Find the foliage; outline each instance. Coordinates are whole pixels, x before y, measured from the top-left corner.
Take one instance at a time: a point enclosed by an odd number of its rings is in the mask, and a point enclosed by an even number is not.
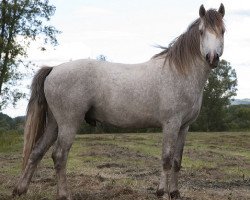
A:
[[[95,60],[106,61],[107,61],[107,56],[106,56],[102,54],[101,54],[95,58],[97,59]]]
[[[12,119],[12,118],[5,114],[1,113],[0,114],[0,132],[3,131],[3,132],[5,131],[16,130],[20,132],[24,131],[23,130],[25,118],[24,116],[20,116]]]
[[[227,115],[226,120],[227,129],[229,130],[238,131],[243,131],[250,130],[250,105],[234,105],[229,107],[228,107],[226,111]]]
[[[231,98],[236,95],[237,78],[235,70],[231,67],[230,63],[224,60],[222,60],[217,68],[213,70],[209,77],[204,89],[203,99],[203,103],[202,107],[201,112],[196,122],[192,125],[191,130],[196,131],[221,131],[226,130],[226,125],[225,121],[226,117],[226,110],[230,103]]]
[[[43,38],[45,44],[49,43],[53,45],[57,45],[56,34],[60,33],[54,27],[46,24],[54,13],[56,8],[52,5],[49,5],[49,0],[2,0],[0,3],[0,110],[10,102],[14,104],[21,98],[25,96],[17,87],[18,81],[22,79],[31,63],[25,61],[24,57],[27,57],[27,49],[30,45],[30,42],[34,41],[39,38]],[[45,50],[45,48],[41,46],[41,50]]]
[[[13,119],[7,115],[2,113],[0,113],[0,131],[10,130],[13,129],[14,125],[13,123]]]

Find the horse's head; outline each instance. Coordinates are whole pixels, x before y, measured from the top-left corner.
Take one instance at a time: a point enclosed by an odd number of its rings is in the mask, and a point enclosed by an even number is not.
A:
[[[219,61],[219,57],[222,55],[224,46],[224,35],[225,29],[223,21],[223,18],[225,14],[225,9],[223,4],[221,4],[218,10],[210,9],[207,12],[202,4],[200,7],[199,13],[200,17],[199,31],[200,35],[200,47],[201,53],[209,64],[211,68],[215,68],[217,65]]]

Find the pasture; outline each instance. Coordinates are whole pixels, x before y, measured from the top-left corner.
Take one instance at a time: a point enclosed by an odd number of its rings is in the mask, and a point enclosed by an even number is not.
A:
[[[74,200],[107,200],[111,199],[118,200],[141,200],[146,199],[151,200],[158,199],[155,195],[155,193],[160,173],[162,134],[160,133],[134,134],[107,134],[77,135],[69,156],[67,168],[68,182],[71,193]],[[184,200],[246,200],[250,198],[250,132],[228,132],[226,133],[188,133],[183,159],[180,180],[180,191]],[[12,199],[11,194],[19,175],[21,169],[22,151],[22,136],[14,134],[0,134],[0,200]],[[55,174],[50,150],[40,164],[33,178],[27,194],[15,199],[26,200],[44,200],[55,199],[56,191],[56,185]],[[169,199],[165,195],[162,199]]]

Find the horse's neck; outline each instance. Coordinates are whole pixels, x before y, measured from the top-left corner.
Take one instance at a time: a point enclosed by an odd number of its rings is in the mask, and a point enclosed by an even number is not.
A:
[[[188,75],[187,74],[187,79],[190,84],[190,87],[193,87],[194,91],[194,92],[201,93],[202,93],[206,82],[208,78],[211,71],[211,69],[207,66],[205,65],[207,64],[203,62],[205,61],[200,61],[200,62],[193,66],[191,66],[191,69]]]
[[[165,72],[162,78],[165,79],[169,79],[176,84],[179,82],[181,88],[189,88],[188,91],[195,95],[196,94],[198,95],[202,93],[206,82],[211,71],[211,70],[208,66],[207,67],[205,62],[200,60],[194,65],[189,67],[191,68],[185,73],[187,74],[183,74],[175,68],[173,67],[168,66],[168,62],[166,62],[164,67],[165,58],[161,58],[163,59],[156,59],[155,61],[156,65],[160,66],[161,64],[162,68],[161,70]],[[165,82],[164,79],[163,82]]]

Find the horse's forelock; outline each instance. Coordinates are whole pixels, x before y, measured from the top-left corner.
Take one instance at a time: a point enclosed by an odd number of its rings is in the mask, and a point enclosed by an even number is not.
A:
[[[204,26],[207,28],[216,32],[218,32],[218,30],[224,29],[224,25],[223,16],[218,12],[214,9],[211,9],[207,11],[203,18]]]

